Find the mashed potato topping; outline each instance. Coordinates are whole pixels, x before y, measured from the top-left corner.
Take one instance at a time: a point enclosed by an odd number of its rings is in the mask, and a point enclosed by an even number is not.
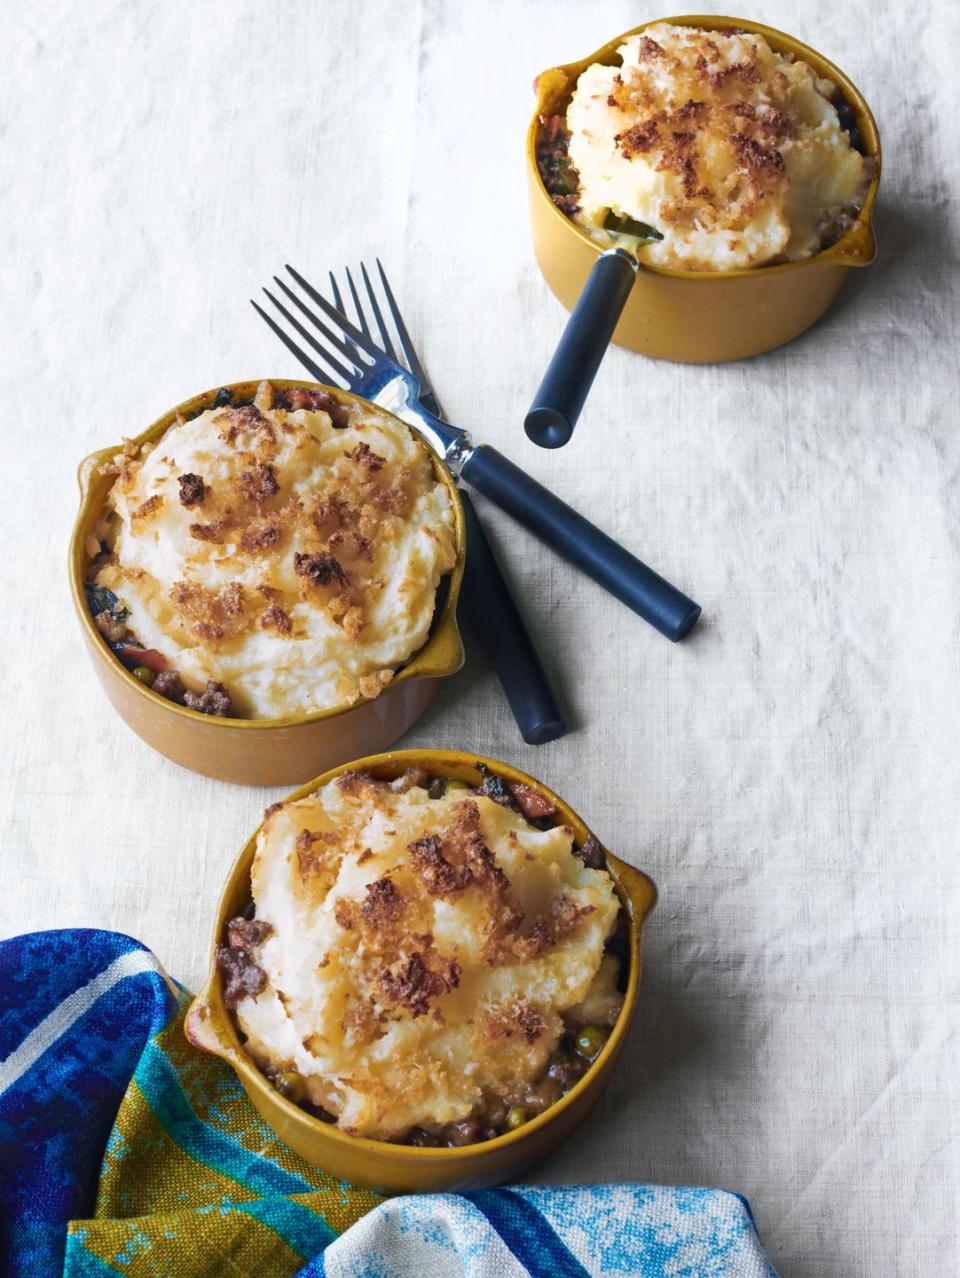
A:
[[[385,782],[348,772],[309,797],[270,809],[259,837],[251,875],[256,918],[236,921],[238,949],[227,954],[253,956],[257,980],[228,985],[227,998],[247,1039],[245,1049],[271,1077],[293,1070],[305,1081],[309,1102],[333,1116],[345,1131],[381,1139],[401,1138],[414,1127],[430,1129],[462,1120],[489,1099],[542,1075],[565,1029],[563,1017],[574,1009],[610,1025],[618,1012],[617,962],[603,948],[616,923],[619,904],[609,872],[591,868],[573,851],[573,831],[562,825],[540,830],[517,811],[475,790],[455,789],[433,799],[422,781]]]
[[[807,257],[838,237],[862,205],[869,179],[869,163],[852,145],[833,103],[836,85],[817,76],[808,64],[774,53],[762,36],[745,32],[720,32],[657,23],[621,45],[622,66],[591,65],[581,74],[567,112],[570,160],[580,176],[574,216],[590,229],[601,229],[611,213],[652,226],[664,238],[642,245],[640,259],[665,267],[721,271]]]
[[[94,582],[118,595],[140,644],[163,655],[193,693],[222,683],[240,716],[270,718],[321,710],[377,694],[427,638],[440,579],[455,565],[454,518],[449,493],[435,475],[429,453],[404,424],[371,406],[342,404],[323,392],[299,390],[280,392],[263,383],[253,404],[211,409],[172,427],[153,448],[124,459],[108,500],[113,522],[111,554],[96,567]]]

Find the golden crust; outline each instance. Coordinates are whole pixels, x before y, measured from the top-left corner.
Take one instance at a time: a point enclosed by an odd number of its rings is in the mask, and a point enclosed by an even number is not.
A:
[[[621,46],[622,68],[592,65],[581,75],[567,114],[571,160],[580,177],[578,219],[594,230],[602,225],[609,210],[660,229],[664,238],[641,247],[643,257],[661,265],[720,270],[760,264],[774,257],[799,258],[819,250],[821,211],[835,205],[855,210],[863,200],[868,179],[866,164],[842,129],[831,99],[836,86],[817,77],[808,65],[774,54],[762,36],[739,31],[717,32],[659,24],[646,35],[629,37]]]
[[[348,772],[310,798],[272,808],[262,830],[251,876],[258,917],[273,928],[253,956],[268,977],[263,993],[240,1002],[236,1011],[252,1057],[267,1071],[295,1069],[305,1078],[311,1101],[333,1113],[344,1129],[382,1138],[395,1138],[414,1126],[445,1124],[465,1118],[486,1095],[501,1095],[539,1077],[563,1032],[563,1015],[588,997],[620,908],[607,871],[590,869],[573,852],[570,828],[535,829],[519,813],[484,796],[454,792],[432,800],[421,784],[389,784]]]
[[[130,613],[130,629],[165,655],[191,689],[200,690],[211,680],[227,685],[240,714],[263,718],[328,708],[351,698],[376,696],[427,637],[440,578],[454,566],[453,515],[447,490],[435,477],[428,453],[401,423],[376,409],[341,405],[321,391],[281,403],[266,382],[252,405],[208,411],[172,427],[154,449],[120,455],[108,508],[113,514],[112,555],[99,563],[97,579],[119,593]]]

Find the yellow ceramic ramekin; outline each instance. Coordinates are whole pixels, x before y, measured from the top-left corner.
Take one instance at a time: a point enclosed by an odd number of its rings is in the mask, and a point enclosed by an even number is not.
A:
[[[607,864],[629,921],[630,967],[622,1011],[601,1053],[584,1077],[552,1106],[518,1130],[476,1145],[453,1148],[423,1148],[353,1137],[311,1116],[278,1093],[243,1051],[233,1019],[223,1004],[221,978],[214,961],[226,920],[243,913],[251,902],[250,875],[257,835],[252,836],[232,868],[218,906],[211,947],[210,974],[205,990],[194,1000],[187,1017],[187,1035],[194,1045],[224,1058],[236,1072],[250,1100],[277,1134],[306,1160],[353,1184],[393,1193],[475,1189],[516,1177],[551,1153],[577,1127],[605,1089],[623,1046],[636,1004],[641,965],[640,928],[656,901],[656,887],[646,875],[607,852]],[[347,769],[367,770],[391,780],[414,764],[432,773],[478,786],[482,778],[478,762],[507,779],[536,787],[554,801],[564,822],[571,826],[579,844],[590,834],[587,825],[559,796],[534,779],[501,762],[461,751],[409,750],[377,755],[332,769],[295,792],[290,799],[304,798]]]
[[[691,363],[725,362],[758,354],[792,340],[821,317],[835,297],[849,269],[870,265],[876,250],[871,221],[880,175],[880,143],[876,123],[862,94],[840,70],[814,50],[787,34],[749,20],[711,15],[689,15],[654,20],[715,30],[732,27],[762,35],[776,52],[793,55],[836,84],[854,113],[865,152],[877,165],[857,221],[833,246],[810,258],[786,264],[720,273],[669,269],[642,263],[612,341],[654,358]],[[542,72],[536,79],[537,107],[527,133],[526,148],[533,245],[537,260],[547,284],[567,309],[573,308],[602,247],[558,209],[543,186],[535,158],[540,115],[563,114],[580,73],[593,63],[618,64],[617,49],[624,39],[655,24],[649,21],[613,39],[587,58]]]
[[[463,512],[456,486],[447,468],[434,456],[436,476],[447,487],[454,509],[457,558],[429,638],[375,699],[282,719],[258,720],[224,719],[201,714],[156,695],[130,673],[104,642],[86,606],[82,582],[90,562],[86,543],[102,512],[107,493],[116,476],[101,474],[101,466],[120,451],[119,445],[90,454],[77,471],[82,501],[70,543],[69,570],[72,598],[95,671],[111,703],[131,729],[152,747],[186,768],[221,780],[256,785],[296,784],[344,760],[388,747],[408,730],[435,696],[440,679],[455,673],[463,664],[463,649],[455,615],[465,556]],[[186,417],[211,406],[219,388],[198,395],[168,411],[134,440],[137,445],[160,438],[179,415]],[[340,389],[306,381],[269,378],[273,387],[322,389],[344,403],[364,401]],[[260,379],[228,385],[236,401],[252,400]]]

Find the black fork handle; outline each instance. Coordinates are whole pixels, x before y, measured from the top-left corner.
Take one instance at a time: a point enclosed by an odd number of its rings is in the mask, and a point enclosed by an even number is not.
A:
[[[481,445],[474,448],[460,468],[462,478],[510,514],[556,552],[582,570],[674,643],[688,633],[701,615],[701,607],[660,576],[491,446]]]
[[[461,499],[465,515],[467,551],[461,600],[469,622],[493,665],[524,741],[529,744],[543,744],[562,736],[566,730],[566,722],[509,587],[504,578],[469,495],[461,489]]]
[[[557,448],[566,444],[570,438],[635,280],[638,268],[637,259],[624,249],[611,249],[603,253],[594,264],[524,421],[525,432],[532,441],[545,448]]]

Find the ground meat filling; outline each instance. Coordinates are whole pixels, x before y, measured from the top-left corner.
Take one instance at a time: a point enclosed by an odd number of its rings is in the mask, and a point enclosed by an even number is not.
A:
[[[264,920],[240,918],[231,919],[226,926],[226,944],[219,946],[217,953],[217,966],[224,979],[224,1005],[232,1011],[243,997],[257,997],[267,985],[266,975],[253,958],[251,948],[266,939],[273,930],[271,925]]]
[[[541,127],[536,146],[536,155],[539,172],[545,187],[552,200],[565,215],[572,218],[579,208],[577,194],[580,184],[579,174],[570,159],[568,152],[570,135],[565,126],[564,118],[560,115],[542,116],[538,117]]]
[[[580,1081],[601,1051],[610,1030],[570,1020],[540,1079],[519,1082],[502,1092],[486,1094],[481,1104],[466,1118],[430,1129],[412,1128],[399,1142],[420,1147],[458,1147],[490,1140],[515,1130],[545,1111]],[[553,799],[532,785],[507,780],[478,761],[481,782],[473,787],[413,766],[390,784],[400,792],[417,785],[432,798],[441,798],[452,788],[487,797],[518,810],[541,829],[563,819]],[[232,1010],[243,997],[257,997],[266,987],[266,978],[250,952],[274,931],[266,921],[244,917],[228,921],[216,961],[224,982],[224,1004]],[[486,866],[469,830],[464,829],[464,847],[446,849],[467,859],[455,862],[445,855],[444,840],[432,834],[409,845],[412,865],[432,895],[452,898],[497,866]],[[416,951],[379,973],[380,992],[389,1000],[417,1014],[429,1014],[429,999],[457,988],[460,972],[452,959],[437,968]],[[402,928],[407,901],[388,874],[368,885],[358,916],[377,928]],[[561,898],[553,913],[535,919],[528,934],[518,939],[525,954],[551,943],[575,925],[578,912],[569,898]],[[532,1043],[544,1030],[543,1019],[535,1007],[521,1003],[490,1023],[489,1032],[507,1039],[517,1034]],[[332,1116],[309,1102],[302,1077],[293,1072],[266,1075],[279,1092],[324,1122],[336,1122]],[[621,910],[619,926],[607,944],[606,953],[615,957],[619,967],[618,989],[625,989],[630,954],[627,919]],[[606,868],[603,847],[592,833],[574,851],[589,869]],[[361,774],[345,773],[340,778],[341,788],[348,793],[365,779]],[[353,927],[359,922],[355,904],[349,903],[351,913],[341,925]]]
[[[183,694],[183,702],[185,706],[204,714],[216,717],[232,717],[232,706],[231,699],[223,684],[209,680],[203,693],[199,694],[188,691]]]

